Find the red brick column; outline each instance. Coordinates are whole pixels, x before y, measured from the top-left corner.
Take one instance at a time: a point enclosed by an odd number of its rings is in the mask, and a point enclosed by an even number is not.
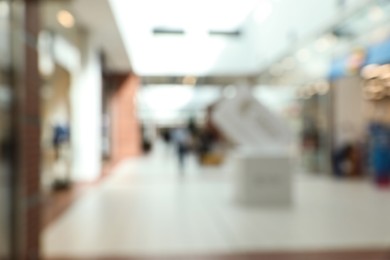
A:
[[[112,157],[113,161],[117,162],[123,159],[140,155],[140,128],[136,112],[136,95],[140,82],[138,77],[130,74],[120,85],[112,96],[111,105],[112,129]]]
[[[13,26],[24,32],[24,38],[21,38],[18,29],[13,36],[13,54],[12,58],[13,66],[13,75],[12,85],[14,89],[13,130],[13,148],[14,154],[12,171],[13,181],[13,215],[12,224],[13,242],[12,240],[14,255],[12,259],[40,259],[40,205],[41,201],[40,190],[40,103],[39,89],[41,85],[38,67],[37,39],[39,30],[39,0],[20,0],[14,2],[13,9]]]

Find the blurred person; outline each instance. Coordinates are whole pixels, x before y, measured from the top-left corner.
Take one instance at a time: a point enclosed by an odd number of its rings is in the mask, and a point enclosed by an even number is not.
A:
[[[164,128],[159,130],[160,136],[160,138],[163,142],[165,149],[165,155],[167,156],[171,156],[172,152],[173,141],[172,140],[172,129],[166,128]]]
[[[59,160],[61,156],[61,150],[65,144],[67,144],[70,140],[70,128],[68,124],[62,124],[56,123],[53,127],[53,129],[52,142],[55,153],[55,160]]]
[[[302,138],[303,158],[305,167],[311,172],[317,172],[320,170],[319,161],[320,139],[320,135],[319,130],[317,126],[312,119],[306,118],[304,120],[304,125],[303,130],[301,134]]]
[[[354,130],[352,124],[344,123],[340,132],[336,140],[335,149],[333,153],[333,166],[334,172],[337,177],[356,176],[361,175],[361,149],[359,143],[359,139],[357,134]]]
[[[189,132],[192,136],[194,138],[196,138],[198,134],[199,130],[194,117],[191,117],[188,122],[188,123],[187,127]]]
[[[70,139],[70,128],[69,123],[56,123],[53,125],[52,142],[55,157],[54,159],[57,166],[65,164],[66,167],[69,167]],[[61,172],[56,171],[55,179],[53,185],[53,190],[61,190],[68,189],[71,184],[70,176],[70,172],[69,168],[68,169],[59,171]]]
[[[161,134],[162,138],[167,146],[168,145],[171,143],[171,134],[169,129],[163,129],[162,131],[161,129]]]
[[[371,123],[369,130],[370,131],[369,154],[370,167],[373,172],[375,181],[378,186],[384,188],[390,187],[390,130],[386,124],[376,123]]]
[[[144,154],[147,154],[151,152],[152,148],[152,143],[150,133],[149,133],[147,128],[142,123],[141,127],[142,145],[142,150]]]
[[[179,168],[181,172],[183,172],[185,168],[185,161],[190,149],[190,144],[191,140],[189,131],[185,128],[179,128],[175,129],[172,136],[173,138],[174,143],[176,147],[176,152],[179,164]]]
[[[199,132],[198,148],[199,158],[199,160],[202,164],[207,154],[211,152],[213,144],[214,144],[214,139],[211,132],[206,128]]]
[[[348,175],[349,170],[352,166],[350,160],[352,156],[353,152],[353,148],[352,144],[346,144],[343,146],[341,146],[337,148],[336,149],[333,156],[333,162],[334,172],[337,177],[342,177]]]

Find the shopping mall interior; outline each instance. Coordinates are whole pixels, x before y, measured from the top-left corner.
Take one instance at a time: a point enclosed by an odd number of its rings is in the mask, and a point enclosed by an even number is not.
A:
[[[0,260],[13,260],[349,260],[390,260],[390,0],[96,0],[0,0]]]

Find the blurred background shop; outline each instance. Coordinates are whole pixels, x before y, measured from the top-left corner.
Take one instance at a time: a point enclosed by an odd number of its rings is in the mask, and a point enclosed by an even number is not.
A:
[[[239,259],[279,259],[283,257],[298,259],[366,259],[389,257],[390,233],[388,218],[390,211],[390,3],[386,0],[210,0],[206,1],[154,0],[0,0],[0,259],[131,259],[137,257],[148,259],[190,259],[194,256],[207,259],[235,257]]]

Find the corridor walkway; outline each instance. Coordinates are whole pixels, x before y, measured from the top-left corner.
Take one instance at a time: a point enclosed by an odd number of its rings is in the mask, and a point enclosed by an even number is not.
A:
[[[231,201],[230,186],[231,165],[227,164],[219,168],[199,168],[192,157],[186,173],[181,176],[177,171],[176,163],[172,153],[159,146],[153,154],[145,158],[125,161],[116,168],[109,178],[83,195],[67,212],[45,230],[43,240],[45,254],[48,258],[65,257],[72,259],[83,257],[90,259],[98,259],[102,256],[109,257],[149,256],[159,258],[164,256],[225,254],[246,252],[354,250],[359,249],[384,250],[390,246],[390,192],[378,190],[369,183],[362,181],[337,181],[323,177],[307,175],[296,173],[294,179],[294,206],[288,209],[239,207]]]

